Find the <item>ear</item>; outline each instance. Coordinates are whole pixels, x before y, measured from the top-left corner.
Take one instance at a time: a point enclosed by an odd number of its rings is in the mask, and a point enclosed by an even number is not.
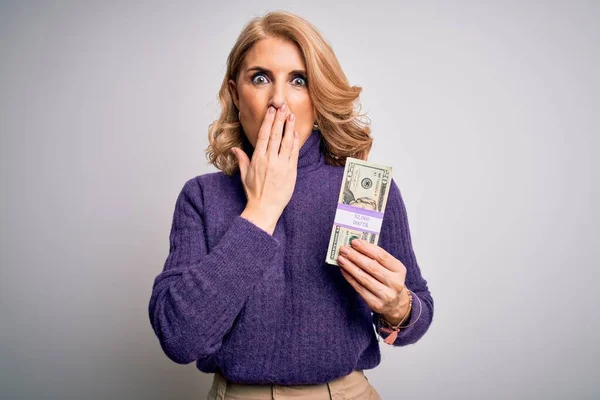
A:
[[[230,92],[231,96],[236,107],[239,111],[239,101],[236,83],[232,78],[228,82],[228,88]]]

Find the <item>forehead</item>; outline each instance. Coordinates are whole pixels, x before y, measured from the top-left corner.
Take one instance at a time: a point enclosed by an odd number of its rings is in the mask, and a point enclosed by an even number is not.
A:
[[[276,38],[268,38],[257,41],[254,45],[248,52],[244,60],[244,68],[252,67],[257,65],[271,70],[275,72],[279,70],[285,72],[296,69],[304,69],[305,65],[300,51],[295,43],[288,40]]]

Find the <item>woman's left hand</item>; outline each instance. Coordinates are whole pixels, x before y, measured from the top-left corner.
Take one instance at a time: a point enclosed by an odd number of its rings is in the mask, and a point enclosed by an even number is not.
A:
[[[358,239],[353,239],[350,246],[341,246],[338,260],[342,274],[369,306],[372,310],[381,314],[389,321],[395,320],[399,322],[408,310],[409,301],[406,289],[404,289],[406,273],[406,266],[382,248],[367,241]]]

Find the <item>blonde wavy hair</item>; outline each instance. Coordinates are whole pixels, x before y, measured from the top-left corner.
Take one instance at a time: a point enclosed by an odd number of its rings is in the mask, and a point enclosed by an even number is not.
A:
[[[222,110],[219,118],[209,125],[208,139],[210,143],[206,149],[206,156],[210,163],[228,175],[233,175],[239,168],[237,158],[229,151],[233,147],[243,148],[245,135],[238,117],[238,112],[228,88],[229,79],[237,80],[245,56],[255,43],[268,37],[290,40],[298,46],[306,66],[306,70],[309,94],[313,103],[314,113],[322,138],[325,149],[325,162],[330,165],[344,166],[347,156],[366,160],[372,146],[370,119],[360,112],[359,96],[363,87],[350,85],[331,47],[324,39],[313,25],[301,17],[285,11],[272,11],[261,17],[254,18],[244,27],[227,58],[227,70],[218,95]]]

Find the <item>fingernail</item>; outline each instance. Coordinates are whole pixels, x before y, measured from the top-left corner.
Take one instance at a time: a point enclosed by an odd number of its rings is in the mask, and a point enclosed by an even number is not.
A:
[[[352,245],[356,247],[358,247],[360,244],[360,240],[358,239],[354,239],[349,243]]]
[[[275,108],[271,106],[270,108],[269,106],[269,111],[268,109],[269,114],[274,114],[275,110]]]
[[[287,105],[283,104],[280,109],[283,113],[286,109],[286,106]]]
[[[289,119],[290,122],[293,122],[295,118],[294,114],[290,114]]]
[[[339,251],[341,254],[346,255],[348,254],[348,250],[345,246],[341,246]]]

